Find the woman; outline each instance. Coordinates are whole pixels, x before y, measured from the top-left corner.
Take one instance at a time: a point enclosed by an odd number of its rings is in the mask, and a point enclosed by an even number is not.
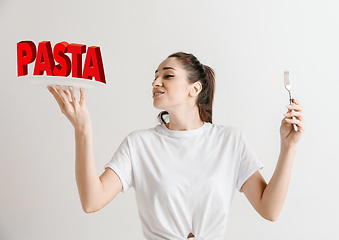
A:
[[[105,172],[99,177],[97,173],[93,151],[92,134],[90,117],[85,104],[85,93],[81,90],[79,103],[74,89],[70,89],[71,96],[59,88],[57,92],[52,88],[51,92],[57,101],[62,111],[74,126],[76,143],[76,160],[75,167],[77,184],[83,210],[87,213],[98,211],[106,205],[121,192],[126,192],[130,187],[134,187],[144,236],[148,239],[224,239],[229,210],[235,189],[243,192],[256,211],[266,220],[275,221],[279,215],[286,197],[297,144],[305,130],[305,125],[300,102],[294,99],[294,104],[288,108],[280,128],[281,150],[277,166],[268,185],[259,171],[264,166],[259,161],[243,133],[235,127],[212,124],[212,108],[215,82],[213,69],[200,63],[194,55],[180,52],[171,55],[161,63],[156,71],[153,83],[153,104],[155,108],[167,110],[159,113],[160,124],[152,128],[133,131],[125,137],[112,158],[105,166]],[[294,131],[292,123],[298,124],[298,132]],[[163,115],[168,115],[170,120],[166,124]]]

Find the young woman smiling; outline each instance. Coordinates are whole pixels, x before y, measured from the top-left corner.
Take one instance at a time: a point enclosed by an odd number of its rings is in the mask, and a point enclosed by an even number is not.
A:
[[[294,104],[289,107],[280,125],[281,150],[276,168],[268,185],[259,171],[264,166],[258,159],[242,131],[232,126],[225,126],[212,123],[212,110],[215,82],[213,69],[203,64],[192,54],[178,52],[171,55],[158,66],[152,86],[153,107],[164,110],[158,116],[160,123],[152,128],[133,131],[126,136],[111,159],[105,166],[105,172],[99,177],[97,172],[93,150],[91,123],[89,114],[85,104],[85,92],[81,91],[81,99],[78,103],[74,89],[70,89],[71,96],[61,89],[51,90],[62,111],[74,126],[76,143],[76,159],[75,163],[76,179],[83,210],[87,213],[96,212],[105,206],[121,192],[125,193],[129,188],[134,187],[144,237],[150,240],[177,239],[183,240],[187,239],[206,240],[224,239],[230,206],[235,190],[243,192],[256,211],[267,221],[276,221],[282,209],[287,193],[297,144],[305,130],[302,105],[294,98]],[[292,123],[298,124],[298,132],[294,131]],[[164,120],[163,115],[168,115],[169,121]]]

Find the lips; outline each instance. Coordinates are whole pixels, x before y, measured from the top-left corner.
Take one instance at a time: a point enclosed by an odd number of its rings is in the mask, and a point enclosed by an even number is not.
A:
[[[164,94],[163,92],[156,92],[153,94],[153,98],[156,97],[157,97]],[[160,93],[160,94],[159,95],[159,93]]]
[[[154,97],[156,93],[165,93],[163,92],[162,91],[158,89],[154,89],[153,92],[153,97]]]

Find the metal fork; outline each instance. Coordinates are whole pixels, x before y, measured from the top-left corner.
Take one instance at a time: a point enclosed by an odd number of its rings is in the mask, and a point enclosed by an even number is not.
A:
[[[291,91],[291,85],[289,79],[289,71],[285,71],[284,74],[284,84],[287,91],[288,89],[289,95],[289,100],[290,104],[294,104],[292,100]],[[294,130],[294,131],[298,131],[298,128],[296,124],[293,124]],[[294,119],[296,119],[296,117],[294,116],[291,117]],[[294,113],[294,109],[291,109],[291,113],[293,111]]]

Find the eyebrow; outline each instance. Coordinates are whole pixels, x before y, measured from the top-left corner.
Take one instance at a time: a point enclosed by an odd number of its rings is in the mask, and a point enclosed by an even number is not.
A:
[[[163,70],[170,69],[172,69],[176,71],[174,68],[170,67],[164,67]],[[159,71],[157,70],[154,72],[157,73]]]

